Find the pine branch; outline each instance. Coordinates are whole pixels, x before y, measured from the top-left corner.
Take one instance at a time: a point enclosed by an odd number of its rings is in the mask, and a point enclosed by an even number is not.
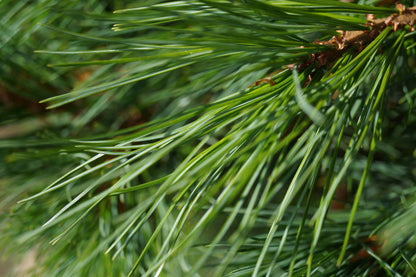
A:
[[[413,154],[415,131],[414,102],[416,95],[414,67],[411,62],[415,54],[413,25],[416,9],[399,6],[395,9],[325,0],[275,1],[246,0],[242,1],[164,1],[150,0],[123,7],[112,15],[104,12],[64,13],[86,21],[86,28],[75,29],[50,24],[42,29],[68,39],[70,47],[56,47],[52,44],[37,53],[58,59],[51,66],[73,68],[87,67],[87,79],[78,82],[72,91],[45,99],[45,104],[70,112],[75,106],[74,119],[64,125],[41,125],[57,133],[52,138],[32,133],[0,143],[5,158],[0,167],[0,183],[24,184],[24,188],[10,195],[19,195],[18,219],[11,216],[3,222],[10,222],[4,241],[14,238],[24,247],[42,240],[51,242],[44,264],[50,275],[82,276],[115,274],[149,276],[156,275],[262,276],[285,275],[360,276],[365,275],[406,274],[416,267],[410,231],[403,242],[389,234],[398,232],[406,219],[412,218],[415,177],[412,171],[416,166]],[[113,33],[103,22],[113,24]],[[268,78],[260,78],[279,68]],[[14,186],[3,186],[13,192]],[[125,122],[126,116],[136,119]],[[337,30],[346,30],[334,36]]]

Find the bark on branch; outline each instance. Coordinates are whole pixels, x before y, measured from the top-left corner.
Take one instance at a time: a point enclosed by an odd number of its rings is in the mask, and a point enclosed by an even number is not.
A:
[[[376,20],[374,14],[367,14],[367,23],[364,25],[368,27],[368,30],[358,31],[348,31],[342,30],[338,31],[339,35],[333,36],[329,41],[314,41],[315,44],[330,46],[332,49],[312,54],[304,61],[298,64],[287,65],[286,68],[292,69],[296,66],[297,71],[302,71],[314,64],[316,69],[325,66],[329,67],[339,58],[349,49],[353,47],[357,47],[357,53],[361,52],[373,40],[386,28],[390,26],[392,27],[393,31],[404,28],[409,27],[411,32],[415,30],[414,25],[416,21],[416,7],[407,8],[401,4],[396,4],[396,8],[399,12],[385,18],[377,19]],[[275,84],[272,77],[282,70],[279,70],[256,82],[248,87],[257,86],[268,82],[272,87]]]

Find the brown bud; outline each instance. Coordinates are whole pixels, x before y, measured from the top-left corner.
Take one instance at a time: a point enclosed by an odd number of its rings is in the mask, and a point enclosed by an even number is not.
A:
[[[400,12],[400,14],[404,14],[402,13],[405,12],[406,8],[405,5],[402,4],[398,2],[396,4],[396,10],[397,8]]]
[[[375,19],[375,15],[373,14],[368,14],[367,13],[366,18],[368,22],[373,22]]]
[[[393,30],[396,31],[397,31],[400,23],[398,22],[394,22],[393,25]]]

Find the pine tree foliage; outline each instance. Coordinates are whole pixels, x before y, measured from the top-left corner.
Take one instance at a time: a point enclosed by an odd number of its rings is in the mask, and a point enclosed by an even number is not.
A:
[[[36,269],[48,276],[410,276],[416,274],[415,229],[415,156],[416,34],[412,26],[416,17],[413,0],[405,2],[407,9],[380,1],[361,1],[357,3],[323,0],[252,0],[124,1],[116,4],[111,1],[92,0],[82,3],[68,1],[1,1],[2,75],[0,95],[3,99],[0,151],[1,208],[8,211],[1,219],[2,246],[19,253],[36,246],[41,255]]]

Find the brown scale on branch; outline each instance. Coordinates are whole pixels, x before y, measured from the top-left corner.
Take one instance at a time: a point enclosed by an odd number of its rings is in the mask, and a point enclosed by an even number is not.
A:
[[[399,12],[388,17],[379,19],[375,19],[373,14],[366,15],[367,23],[364,25],[369,27],[369,30],[359,31],[338,31],[339,35],[333,36],[329,41],[316,41],[313,43],[332,47],[329,50],[312,54],[310,55],[308,59],[298,64],[293,64],[285,66],[287,68],[292,69],[296,66],[297,71],[302,71],[311,65],[315,65],[315,70],[324,66],[329,67],[351,47],[357,47],[357,53],[361,52],[364,48],[380,34],[386,27],[391,26],[394,31],[409,26],[411,31],[415,31],[414,26],[416,19],[416,7],[408,8],[399,3],[395,5]],[[282,70],[279,70],[256,82],[248,87],[257,86],[268,82],[271,86],[276,85],[272,78],[272,77]],[[306,85],[312,80],[310,75],[306,81]]]

